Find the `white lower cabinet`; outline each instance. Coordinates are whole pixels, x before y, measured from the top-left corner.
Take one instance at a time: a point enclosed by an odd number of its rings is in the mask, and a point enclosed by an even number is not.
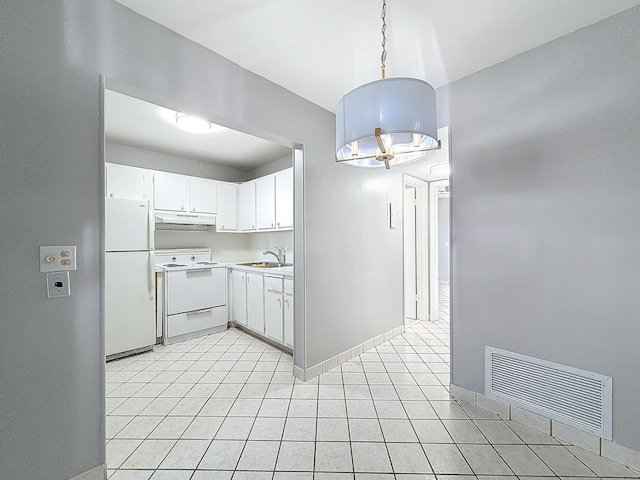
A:
[[[264,309],[263,286],[263,275],[258,273],[246,273],[246,298],[247,320],[247,327],[260,333],[264,333]]]
[[[283,316],[284,322],[283,331],[283,339],[285,344],[293,349],[294,335],[294,327],[293,323],[294,315],[294,311],[293,280],[285,277],[284,282],[284,307],[283,305],[284,312]]]
[[[231,290],[231,320],[245,326],[247,325],[247,304],[246,281],[246,273],[238,270],[231,270],[230,276]]]
[[[281,343],[284,341],[283,316],[284,311],[283,294],[283,281],[282,277],[273,277],[265,275],[264,281],[265,295],[265,335],[268,337]]]
[[[237,324],[245,326],[251,330],[289,348],[293,348],[293,280],[282,276],[250,272],[241,270],[231,269],[230,277],[231,291],[231,320]]]

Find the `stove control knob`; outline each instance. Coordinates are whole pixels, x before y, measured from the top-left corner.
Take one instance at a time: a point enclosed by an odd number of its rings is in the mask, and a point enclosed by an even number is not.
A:
[[[195,256],[191,256],[191,261],[195,261],[196,259],[196,257]]]

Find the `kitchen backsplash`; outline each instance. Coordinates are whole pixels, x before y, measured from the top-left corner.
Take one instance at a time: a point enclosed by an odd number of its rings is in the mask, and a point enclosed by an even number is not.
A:
[[[212,257],[214,261],[223,262],[240,262],[255,261],[272,258],[272,255],[263,256],[263,251],[278,246],[285,249],[287,262],[293,263],[293,231],[273,232],[266,232],[242,234],[232,233],[172,231],[155,231],[155,249],[204,247],[212,249]]]

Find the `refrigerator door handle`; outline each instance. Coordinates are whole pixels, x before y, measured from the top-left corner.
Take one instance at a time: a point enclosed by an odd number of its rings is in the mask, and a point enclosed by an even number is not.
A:
[[[155,296],[155,270],[154,253],[150,251],[149,258],[149,299],[153,300]]]
[[[154,241],[155,221],[154,210],[151,201],[147,201],[148,205],[148,242],[150,250],[154,250]]]

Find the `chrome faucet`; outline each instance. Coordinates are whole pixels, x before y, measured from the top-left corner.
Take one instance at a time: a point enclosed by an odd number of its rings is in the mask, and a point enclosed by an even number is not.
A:
[[[265,250],[262,255],[265,255],[270,254],[275,256],[278,262],[279,266],[284,266],[286,262],[285,252],[282,248],[278,247],[274,247],[277,251],[278,253],[275,252],[271,250]]]

